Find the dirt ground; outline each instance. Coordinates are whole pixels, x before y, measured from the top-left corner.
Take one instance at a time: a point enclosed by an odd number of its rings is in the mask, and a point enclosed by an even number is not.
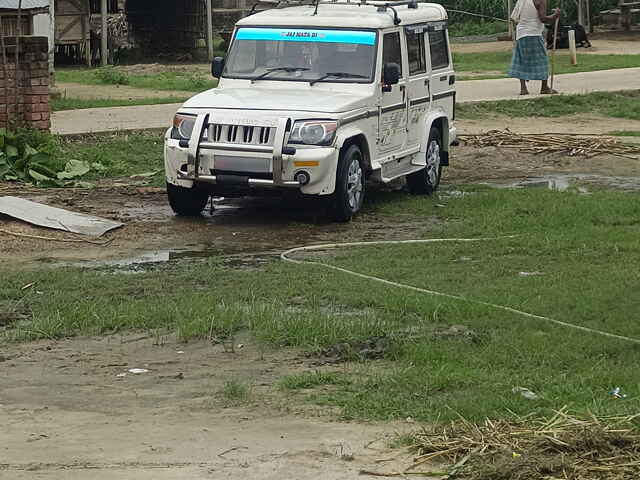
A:
[[[274,385],[275,380],[286,374],[309,369],[309,360],[295,352],[260,352],[244,339],[245,347],[233,353],[225,353],[223,347],[205,342],[178,344],[171,338],[158,339],[144,335],[132,335],[48,341],[4,348],[0,357],[2,388],[0,392],[0,478],[8,480],[36,479],[95,480],[128,479],[136,480],[221,479],[353,479],[361,469],[380,471],[400,466],[408,460],[403,452],[390,450],[389,443],[400,433],[410,429],[410,424],[384,425],[339,423],[327,412],[316,412],[309,408],[297,408],[293,402],[283,402],[283,396]],[[236,378],[250,381],[252,387],[248,404],[232,406],[218,393],[225,382]],[[127,373],[130,368],[141,368],[149,371],[141,374]],[[390,457],[395,459],[382,465],[376,461]]]
[[[410,461],[405,450],[390,450],[389,441],[417,426],[410,423],[362,424],[337,422],[332,410],[319,409],[278,390],[276,380],[287,374],[321,368],[295,350],[262,351],[242,334],[236,341],[245,346],[232,354],[209,342],[178,343],[170,336],[130,333],[125,335],[37,342],[23,345],[0,345],[0,480],[91,480],[274,479],[291,478],[296,480],[374,478],[357,474],[361,470],[384,472],[398,471]],[[415,238],[427,234],[436,221],[434,217],[417,222],[411,216],[382,217],[370,208],[349,225],[328,223],[322,210],[312,205],[291,206],[278,200],[227,200],[216,203],[216,210],[198,219],[179,219],[171,213],[163,190],[113,181],[96,189],[37,190],[0,184],[0,195],[18,195],[45,203],[123,221],[125,226],[104,236],[112,242],[104,246],[22,238],[0,233],[0,268],[40,268],[59,264],[104,265],[130,265],[226,252],[239,268],[276,255],[285,248],[313,243],[336,241]],[[560,180],[589,190],[602,187],[640,191],[640,161],[604,155],[594,158],[525,154],[495,147],[473,148],[463,145],[456,148],[442,182],[438,203],[445,204],[461,184],[522,185],[541,187]],[[219,393],[225,381],[247,378],[252,386],[249,404],[230,407]],[[17,233],[72,239],[68,234],[37,228],[0,216],[0,228]],[[148,369],[147,373],[127,373],[130,368]]]

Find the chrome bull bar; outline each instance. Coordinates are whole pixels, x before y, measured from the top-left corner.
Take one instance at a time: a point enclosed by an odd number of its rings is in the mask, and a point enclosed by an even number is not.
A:
[[[273,147],[258,145],[229,144],[218,142],[209,142],[207,137],[207,141],[203,141],[203,136],[208,132],[210,115],[202,113],[197,116],[191,137],[188,143],[188,150],[187,171],[177,170],[177,179],[217,184],[231,184],[267,187],[300,187],[301,183],[297,181],[283,181],[283,154],[295,154],[295,149],[286,146],[291,126],[291,120],[287,118],[280,118],[277,125]],[[273,180],[227,175],[200,175],[200,150],[234,151],[252,153],[272,153],[272,170]]]

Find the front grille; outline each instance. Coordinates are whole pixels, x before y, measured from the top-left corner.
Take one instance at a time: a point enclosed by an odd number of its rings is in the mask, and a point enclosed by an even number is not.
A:
[[[273,146],[275,134],[275,128],[271,127],[250,126],[213,124],[209,126],[209,140],[218,143],[241,144],[250,145]]]

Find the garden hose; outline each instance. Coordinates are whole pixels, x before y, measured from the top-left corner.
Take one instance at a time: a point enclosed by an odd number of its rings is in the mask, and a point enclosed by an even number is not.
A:
[[[391,286],[421,293],[484,306],[516,314],[524,317],[549,322],[564,327],[574,329],[615,339],[640,344],[640,339],[632,338],[586,327],[540,315],[534,314],[506,306],[483,301],[470,299],[459,295],[455,295],[422,288],[404,284],[365,274],[332,265],[310,260],[295,260],[289,256],[299,252],[305,252],[321,250],[387,245],[440,243],[451,242],[474,242],[487,241],[518,237],[516,235],[490,238],[445,238],[412,240],[335,243],[297,247],[283,252],[280,257],[283,261],[295,264],[306,264],[319,266],[350,275]]]

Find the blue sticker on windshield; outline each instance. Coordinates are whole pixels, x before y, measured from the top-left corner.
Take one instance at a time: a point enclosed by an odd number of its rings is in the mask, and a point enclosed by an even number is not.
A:
[[[375,45],[375,32],[344,30],[320,30],[298,29],[274,28],[241,28],[237,31],[236,40],[288,41],[298,42],[348,43],[350,44]]]

